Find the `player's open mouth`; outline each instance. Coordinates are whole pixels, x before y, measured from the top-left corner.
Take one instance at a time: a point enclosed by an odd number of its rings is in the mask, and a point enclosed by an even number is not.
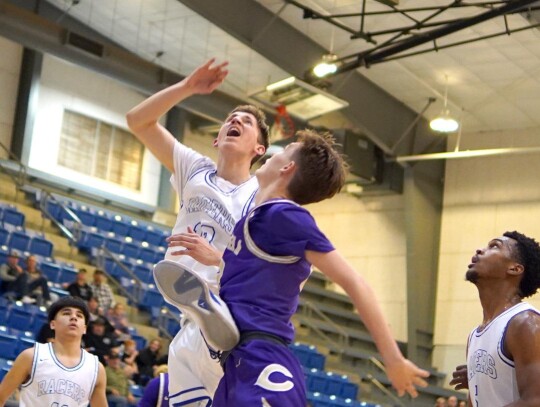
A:
[[[240,136],[240,132],[238,128],[233,127],[229,129],[227,133],[227,136],[235,137],[239,137]]]

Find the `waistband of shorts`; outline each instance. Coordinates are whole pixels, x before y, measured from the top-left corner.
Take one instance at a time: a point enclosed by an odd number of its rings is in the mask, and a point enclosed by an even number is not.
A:
[[[223,368],[228,357],[235,349],[245,343],[255,340],[262,340],[270,342],[284,346],[288,346],[288,342],[284,339],[276,335],[267,332],[259,331],[246,331],[241,333],[239,342],[232,350],[226,351],[221,352],[219,357],[220,363]]]

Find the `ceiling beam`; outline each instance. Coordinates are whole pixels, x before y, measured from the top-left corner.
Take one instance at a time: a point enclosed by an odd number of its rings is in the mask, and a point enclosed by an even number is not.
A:
[[[315,65],[328,51],[266,8],[252,0],[205,1],[195,0],[177,0],[205,18],[289,73],[302,79],[307,69]],[[338,97],[346,100],[350,103],[349,107],[341,111],[353,125],[353,127],[364,133],[389,154],[395,142],[403,132],[416,119],[416,113],[356,71],[348,75],[333,79],[335,85],[328,90]],[[431,143],[436,136],[430,131],[426,119],[421,119],[417,125],[414,151],[420,151]],[[400,154],[409,154],[405,144],[396,152]],[[299,9],[298,21],[301,22],[302,17]]]

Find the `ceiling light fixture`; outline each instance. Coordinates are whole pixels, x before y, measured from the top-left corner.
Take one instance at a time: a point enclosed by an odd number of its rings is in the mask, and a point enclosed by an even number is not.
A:
[[[332,74],[336,73],[338,67],[337,62],[338,56],[332,53],[323,55],[322,61],[313,68],[313,72],[317,77],[321,78],[326,76]]]
[[[445,84],[444,105],[442,110],[440,114],[432,120],[430,122],[430,128],[435,131],[441,133],[451,133],[457,131],[459,127],[459,124],[457,120],[451,117],[449,110],[447,106],[448,86],[448,77],[449,76],[445,75]]]

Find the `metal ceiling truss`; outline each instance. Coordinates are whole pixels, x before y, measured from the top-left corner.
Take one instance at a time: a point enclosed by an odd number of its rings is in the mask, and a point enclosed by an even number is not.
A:
[[[431,6],[403,9],[390,5],[388,10],[383,10],[370,12],[366,10],[366,0],[362,0],[362,12],[347,14],[324,15],[294,0],[284,0],[289,3],[303,10],[305,19],[320,19],[351,34],[351,39],[362,39],[375,45],[370,49],[338,58],[334,62],[338,65],[336,74],[346,72],[363,66],[368,67],[375,64],[440,50],[504,35],[508,35],[530,29],[540,27],[540,23],[532,24],[525,27],[511,28],[508,23],[507,16],[513,14],[540,10],[540,5],[534,5],[538,0],[509,0],[486,1],[474,3],[455,0],[444,6]],[[505,27],[503,31],[466,40],[441,45],[437,44],[437,39],[489,20],[500,16],[504,19]],[[364,30],[366,18],[385,14],[400,14],[412,21],[412,25],[370,32]],[[435,17],[439,17],[449,10],[458,8],[477,8],[484,11],[471,17],[432,21]],[[338,19],[360,17],[360,28],[357,30],[343,23]],[[403,52],[427,43],[433,43],[431,48],[405,53]],[[430,15],[420,20],[414,17],[415,13],[433,11]],[[383,35],[393,35],[379,44],[374,38]],[[307,78],[313,77],[311,73],[306,73]]]

